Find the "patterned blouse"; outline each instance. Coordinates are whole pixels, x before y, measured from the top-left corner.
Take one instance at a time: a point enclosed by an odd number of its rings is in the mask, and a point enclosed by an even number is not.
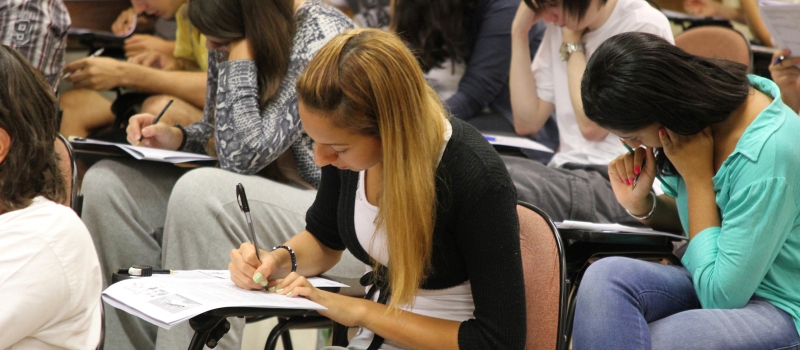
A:
[[[278,92],[263,108],[259,108],[259,100],[255,60],[240,60],[228,61],[225,53],[213,50],[209,57],[209,62],[206,104],[203,119],[185,128],[186,140],[183,150],[198,153],[205,153],[205,146],[214,135],[216,151],[222,169],[243,174],[254,174],[276,159],[288,149],[292,149],[301,178],[316,187],[320,184],[321,171],[313,162],[313,142],[304,131],[299,117],[295,87],[296,80],[319,49],[335,36],[354,27],[353,22],[338,10],[317,0],[307,0],[296,12],[297,31],[294,38],[289,69],[281,84]]]

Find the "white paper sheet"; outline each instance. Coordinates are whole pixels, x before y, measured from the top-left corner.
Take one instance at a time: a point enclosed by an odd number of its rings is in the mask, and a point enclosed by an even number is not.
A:
[[[207,155],[154,148],[102,141],[98,140],[77,138],[71,138],[70,141],[77,149],[81,145],[92,145],[108,147],[115,147],[124,151],[136,159],[173,163],[183,163],[192,162],[213,161],[217,159]]]
[[[103,300],[115,307],[163,328],[168,329],[179,323],[207,311],[228,307],[250,307],[319,310],[325,310],[323,306],[303,298],[291,298],[262,290],[257,291],[238,288],[230,280],[228,270],[194,270],[192,271],[177,271],[172,274],[160,274],[149,277],[132,278],[118,282],[108,287],[103,293]],[[348,287],[343,284],[322,278],[313,277],[308,280],[317,287]]]

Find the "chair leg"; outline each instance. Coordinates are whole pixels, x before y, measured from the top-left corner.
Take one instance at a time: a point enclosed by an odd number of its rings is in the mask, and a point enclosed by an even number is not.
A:
[[[283,344],[285,350],[292,350],[291,339],[288,332],[291,324],[287,322],[286,323],[287,319],[283,318],[279,318],[278,324],[273,328],[268,337],[264,349],[267,350],[275,350],[277,346],[278,338],[282,339]],[[286,346],[288,341],[288,347]]]

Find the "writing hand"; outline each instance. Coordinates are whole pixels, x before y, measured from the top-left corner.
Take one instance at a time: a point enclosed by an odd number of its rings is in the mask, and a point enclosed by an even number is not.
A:
[[[271,281],[268,285],[268,291],[294,298],[297,297],[304,297],[321,305],[327,308],[327,310],[319,310],[321,314],[339,323],[349,327],[359,326],[360,313],[362,309],[357,306],[365,302],[371,302],[363,299],[350,297],[324,291],[314,287],[305,277],[293,272],[282,279]]]
[[[620,156],[609,163],[608,172],[611,185],[617,199],[620,204],[630,212],[637,214],[642,213],[642,216],[648,212],[652,206],[652,204],[649,194],[653,185],[656,173],[655,158],[651,148],[641,148],[636,148],[634,154],[627,153]],[[636,187],[632,186],[636,180]]]
[[[63,71],[71,74],[66,80],[70,82],[79,88],[86,88],[96,90],[108,90],[123,85],[124,79],[124,75],[121,68],[124,63],[111,58],[103,57],[89,57],[71,63],[65,66]]]
[[[144,138],[140,145],[142,146],[173,150],[177,150],[183,140],[183,133],[176,127],[170,126],[162,122],[152,125],[152,121],[157,117],[148,113],[143,113],[132,116],[129,120],[127,130],[127,141],[132,144],[137,144],[142,137]]]
[[[800,70],[796,66],[800,65],[800,56],[796,57],[791,57],[791,51],[787,49],[774,52],[772,59],[772,64],[770,64],[769,69],[773,80],[780,88],[782,92],[786,94],[791,93],[800,96]],[[780,63],[774,64],[782,55],[784,58]]]

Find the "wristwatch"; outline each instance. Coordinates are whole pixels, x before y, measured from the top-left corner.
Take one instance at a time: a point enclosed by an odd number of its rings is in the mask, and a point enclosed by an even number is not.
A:
[[[567,61],[572,53],[577,52],[585,52],[585,47],[583,43],[563,43],[560,49],[560,57],[563,61]]]

